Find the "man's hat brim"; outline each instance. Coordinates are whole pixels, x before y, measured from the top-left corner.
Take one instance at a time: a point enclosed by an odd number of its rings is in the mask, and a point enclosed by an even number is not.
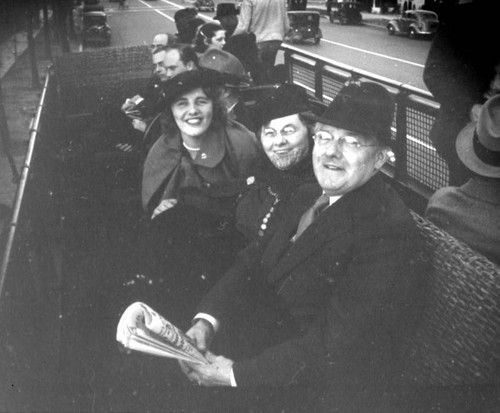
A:
[[[463,128],[458,135],[456,141],[456,148],[458,156],[465,166],[472,171],[482,176],[494,178],[500,178],[500,166],[490,165],[484,162],[479,158],[474,150],[473,143],[474,136],[477,124],[478,122],[472,121]]]

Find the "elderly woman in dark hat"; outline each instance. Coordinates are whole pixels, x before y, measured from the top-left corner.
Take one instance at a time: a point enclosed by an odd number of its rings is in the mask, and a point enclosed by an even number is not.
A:
[[[255,181],[240,197],[237,208],[237,227],[249,241],[259,240],[270,234],[279,218],[284,205],[300,186],[308,184],[316,188],[316,180],[314,176],[311,160],[311,153],[313,145],[312,134],[312,127],[302,114],[310,112],[309,99],[304,89],[296,85],[285,83],[276,88],[271,95],[260,102],[262,124],[259,135],[261,144],[266,156],[265,166],[256,177]]]

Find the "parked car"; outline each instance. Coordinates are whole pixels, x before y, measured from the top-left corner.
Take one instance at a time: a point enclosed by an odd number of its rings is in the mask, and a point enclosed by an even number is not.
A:
[[[83,44],[92,43],[97,43],[107,45],[111,44],[111,29],[107,22],[107,16],[105,12],[99,11],[89,12],[83,13],[82,42]]]
[[[361,24],[362,20],[362,16],[361,11],[365,9],[365,4],[357,1],[346,1],[342,2],[332,2],[331,7],[329,18],[332,23],[338,20],[340,24]]]
[[[387,25],[388,35],[401,34],[409,35],[410,38],[415,38],[419,36],[423,36],[432,37],[436,32],[439,25],[439,19],[436,13],[431,11],[419,10],[410,10],[404,12],[399,18],[391,19]]]
[[[285,40],[294,43],[301,43],[309,39],[313,40],[315,44],[319,43],[322,36],[322,32],[320,28],[320,16],[319,12],[313,11],[314,12],[304,11],[289,11],[288,15],[290,23],[290,31],[286,36]]]
[[[199,11],[215,11],[215,5],[213,0],[196,0],[193,4],[194,7]]]

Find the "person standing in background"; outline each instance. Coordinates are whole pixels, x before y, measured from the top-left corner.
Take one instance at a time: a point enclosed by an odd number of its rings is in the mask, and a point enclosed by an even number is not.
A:
[[[470,177],[470,172],[462,163],[458,157],[455,148],[455,139],[462,128],[472,119],[477,117],[476,108],[488,99],[485,94],[495,76],[495,68],[500,58],[500,47],[485,48],[479,46],[500,37],[500,27],[497,22],[499,6],[498,2],[488,2],[476,0],[458,0],[453,4],[447,5],[440,13],[440,26],[432,42],[424,68],[423,79],[426,86],[440,104],[440,109],[430,132],[429,136],[438,153],[447,163],[449,170],[449,185],[463,185]]]
[[[286,0],[244,0],[241,4],[238,24],[233,35],[246,32],[250,32],[255,34],[259,57],[263,65],[264,77],[265,82],[269,79],[271,70],[275,63],[277,53],[286,33],[290,30],[290,26],[287,11]]]

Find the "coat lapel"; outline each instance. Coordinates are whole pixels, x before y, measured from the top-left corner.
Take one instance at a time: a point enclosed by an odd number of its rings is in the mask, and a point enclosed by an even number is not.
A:
[[[288,248],[285,252],[280,255],[275,264],[268,268],[272,268],[268,275],[268,280],[272,283],[287,275],[290,271],[312,255],[326,243],[338,239],[342,242],[341,238],[352,229],[355,220],[374,212],[374,203],[384,184],[379,177],[375,177],[363,186],[363,187],[344,196],[335,203],[326,209],[304,232],[294,243],[286,244]]]
[[[324,244],[336,238],[342,237],[352,227],[352,220],[348,208],[343,207],[339,208],[333,208],[337,205],[332,205],[324,211],[298,239],[294,243],[290,242],[288,250],[282,256],[278,261],[269,274],[268,278],[271,283],[279,279],[306,259],[316,251]]]

